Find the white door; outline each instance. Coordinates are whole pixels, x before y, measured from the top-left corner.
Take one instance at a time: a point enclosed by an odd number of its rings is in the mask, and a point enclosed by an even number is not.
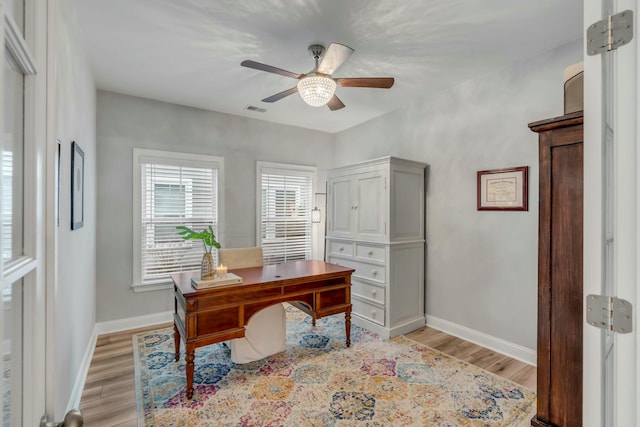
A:
[[[43,65],[46,61],[46,3],[41,0],[2,0],[0,7],[0,37],[4,46],[4,54],[0,56],[0,127],[2,138],[0,142],[0,273],[2,297],[0,308],[0,349],[2,356],[0,362],[3,376],[0,411],[3,426],[36,426],[45,410],[45,342],[44,217],[44,191],[46,116],[46,79]]]
[[[585,231],[584,294],[609,295],[624,299],[633,304],[633,332],[624,334],[607,332],[585,324],[584,333],[584,365],[583,426],[607,426],[624,427],[640,425],[640,396],[637,389],[640,382],[638,328],[638,299],[640,231],[638,225],[640,198],[640,149],[638,127],[638,104],[640,97],[638,82],[639,62],[637,31],[637,2],[633,0],[584,2],[584,29],[608,16],[625,10],[631,10],[633,14],[633,41],[613,51],[594,56],[585,55],[585,106],[584,123],[585,137],[584,166],[585,180],[584,217]]]

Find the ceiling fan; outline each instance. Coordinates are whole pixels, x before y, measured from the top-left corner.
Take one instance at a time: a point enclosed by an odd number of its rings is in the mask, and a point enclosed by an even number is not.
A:
[[[305,74],[298,74],[268,65],[249,60],[242,61],[241,66],[294,78],[298,80],[297,85],[291,88],[261,100],[269,103],[277,101],[294,93],[298,92],[306,103],[312,106],[320,106],[327,105],[331,111],[346,107],[335,94],[337,85],[344,87],[389,88],[394,85],[394,78],[390,77],[335,78],[331,76],[346,60],[354,51],[351,47],[332,42],[324,55],[326,49],[321,45],[310,45],[308,51],[315,60],[315,69]],[[318,62],[322,56],[322,62]]]

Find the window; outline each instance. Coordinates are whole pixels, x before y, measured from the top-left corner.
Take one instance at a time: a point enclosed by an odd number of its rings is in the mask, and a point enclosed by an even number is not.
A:
[[[264,264],[274,264],[288,261],[310,259],[312,255],[312,226],[311,219],[313,178],[315,174],[315,167],[258,162],[257,168],[258,184],[258,230],[257,243],[263,248]]]
[[[169,275],[174,272],[200,269],[204,249],[199,240],[183,240],[176,230],[176,226],[184,225],[198,231],[212,225],[217,239],[221,241],[219,230],[221,229],[219,211],[222,201],[220,189],[223,166],[223,159],[218,157],[151,150],[134,149],[134,271],[133,286],[135,291],[168,288]],[[214,261],[217,262],[217,252],[214,251]]]

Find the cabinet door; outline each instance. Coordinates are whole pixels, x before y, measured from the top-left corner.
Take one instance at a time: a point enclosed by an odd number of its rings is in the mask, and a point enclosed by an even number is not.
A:
[[[355,217],[355,231],[357,238],[362,239],[383,240],[386,234],[386,213],[385,192],[386,176],[383,171],[378,171],[374,172],[364,173],[355,176],[355,188],[357,199],[354,207]]]
[[[327,235],[332,236],[337,236],[348,237],[352,234],[353,224],[353,214],[355,202],[353,195],[352,186],[353,176],[343,176],[339,177],[329,178],[328,183],[328,211]]]

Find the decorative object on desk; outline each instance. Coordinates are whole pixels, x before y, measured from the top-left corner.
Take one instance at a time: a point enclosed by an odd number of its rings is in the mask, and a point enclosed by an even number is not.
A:
[[[222,279],[226,278],[227,274],[227,266],[221,263],[216,269],[216,275],[217,277]]]
[[[84,152],[75,141],[72,144],[72,149],[71,166],[72,170],[71,183],[71,229],[74,230],[81,228],[84,222]]]
[[[197,289],[204,289],[219,286],[235,284],[242,284],[242,278],[234,273],[226,273],[224,278],[219,276],[211,280],[205,280],[192,278],[191,281],[192,286]]]
[[[220,249],[221,245],[216,240],[213,228],[211,225],[199,232],[195,232],[187,226],[177,226],[176,228],[184,240],[200,239],[203,243],[205,254],[204,252],[201,267],[201,280],[210,280],[215,278],[214,272],[215,273],[213,257],[211,253],[213,247]]]
[[[216,344],[198,348],[195,353],[194,394],[192,401],[185,398],[184,355],[178,363],[173,360],[174,330],[167,328],[138,334],[133,336],[135,381],[139,426],[182,425],[245,425],[249,426],[370,425],[429,425],[516,427],[529,425],[535,409],[535,394],[531,390],[402,336],[387,341],[372,333],[356,326],[352,326],[353,346],[345,348],[342,315],[321,318],[313,328],[309,317],[289,306],[286,310],[287,350],[264,359],[244,364],[236,364],[231,361],[229,348]]]
[[[497,210],[528,211],[527,177],[529,168],[525,166],[511,168],[477,171],[477,210]]]

